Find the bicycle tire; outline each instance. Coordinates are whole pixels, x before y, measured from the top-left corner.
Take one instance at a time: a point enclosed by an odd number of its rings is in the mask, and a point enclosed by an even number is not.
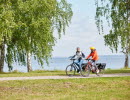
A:
[[[71,64],[72,65],[68,65],[66,68],[66,75],[70,76],[74,76],[76,71],[75,67]]]
[[[87,65],[83,65],[81,71],[81,75],[84,77],[88,77],[90,73],[91,69],[90,70],[90,65],[88,63]]]

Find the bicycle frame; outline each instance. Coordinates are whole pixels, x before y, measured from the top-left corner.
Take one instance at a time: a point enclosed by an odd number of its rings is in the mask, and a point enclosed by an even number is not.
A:
[[[79,70],[80,68],[79,69],[79,64],[75,62],[74,63],[75,59],[72,59],[73,61],[74,62],[70,65],[72,65],[76,68],[75,69]]]
[[[90,70],[94,73],[95,73],[95,70],[93,70],[93,66],[96,69],[93,65],[92,63],[92,60],[91,59],[87,59],[88,60],[87,65],[89,65]],[[87,67],[88,67],[88,66]]]
[[[92,66],[92,62],[89,61],[89,62],[86,63]]]

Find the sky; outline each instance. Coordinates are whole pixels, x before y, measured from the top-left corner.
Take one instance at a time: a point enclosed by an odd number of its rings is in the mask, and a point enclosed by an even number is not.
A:
[[[68,2],[72,4],[73,15],[71,23],[67,29],[66,30],[66,34],[64,35],[62,35],[61,39],[58,39],[55,48],[54,46],[54,51],[52,53],[53,57],[68,57],[74,55],[76,50],[76,47],[80,47],[83,53],[87,56],[90,52],[89,48],[92,46],[93,46],[97,49],[98,55],[110,55],[121,54],[118,52],[119,53],[114,52],[113,54],[109,48],[110,47],[105,46],[104,37],[103,39],[103,34],[100,34],[100,36],[96,26],[95,21],[95,12],[96,14],[95,0],[67,0]],[[109,33],[109,26],[108,28],[107,23],[104,23],[104,33],[107,34]]]

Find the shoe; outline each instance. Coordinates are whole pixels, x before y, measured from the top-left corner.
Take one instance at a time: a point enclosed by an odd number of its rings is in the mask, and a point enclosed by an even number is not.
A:
[[[97,75],[99,72],[98,68],[96,71]]]
[[[77,70],[77,74],[78,73],[81,71]]]

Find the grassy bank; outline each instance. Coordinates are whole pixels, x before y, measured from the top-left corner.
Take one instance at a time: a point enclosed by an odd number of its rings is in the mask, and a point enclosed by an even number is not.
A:
[[[9,73],[0,73],[0,77],[20,77],[29,76],[27,77],[34,76],[58,76],[56,75],[61,76],[62,76],[66,75],[65,71],[56,71],[58,70],[53,71],[49,71],[37,70],[38,71],[33,71],[28,73],[16,72],[16,71]],[[121,73],[130,73],[130,69],[118,69],[114,70],[108,69],[105,71],[105,74]]]
[[[83,79],[71,79],[53,80],[37,80],[11,81],[0,81],[0,100],[129,100],[130,98],[130,77],[119,77],[115,78],[101,78]]]
[[[126,69],[117,69],[111,70],[113,69],[108,69],[104,72],[107,74],[108,74],[121,73],[130,73],[130,68]]]
[[[0,77],[22,77],[29,76],[27,77],[36,76],[58,76],[56,75],[61,76],[65,75],[65,71],[55,71],[57,70],[53,71],[47,71],[39,70],[35,70],[37,71],[28,72],[30,73],[16,72],[11,72],[7,73],[9,72],[5,73],[0,73]]]

